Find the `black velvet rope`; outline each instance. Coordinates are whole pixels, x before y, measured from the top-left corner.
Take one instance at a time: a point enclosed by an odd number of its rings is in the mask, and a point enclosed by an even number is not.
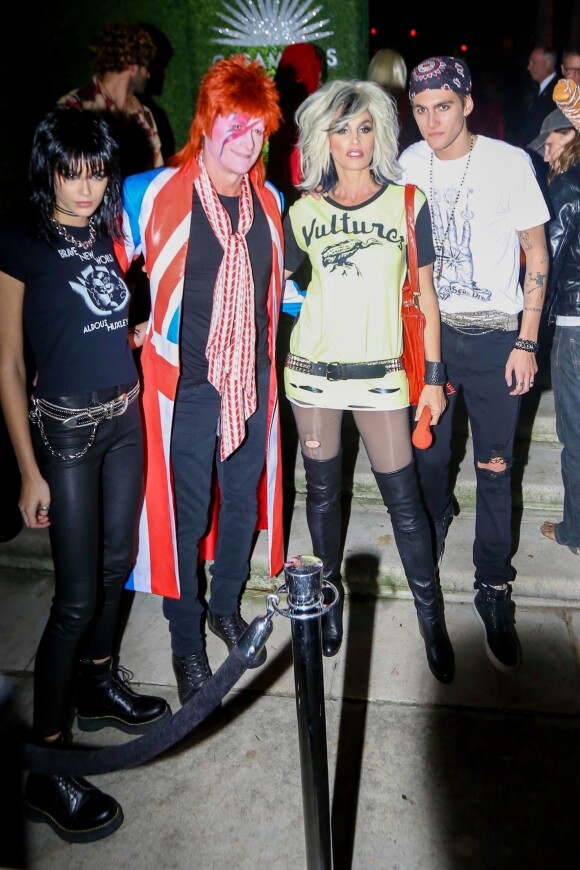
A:
[[[251,659],[235,645],[227,658],[206,684],[182,707],[170,717],[166,717],[144,734],[123,744],[91,749],[54,749],[25,742],[21,745],[22,767],[30,772],[71,776],[92,776],[135,767],[148,761],[165,751],[188,734],[213,711],[245,672]]]

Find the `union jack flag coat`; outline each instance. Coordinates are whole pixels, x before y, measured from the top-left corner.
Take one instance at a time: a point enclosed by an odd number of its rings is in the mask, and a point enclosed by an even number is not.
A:
[[[142,253],[150,285],[151,311],[141,355],[143,382],[142,398],[145,430],[145,498],[139,525],[139,544],[136,564],[127,585],[133,589],[178,598],[179,588],[174,498],[170,460],[170,442],[176,390],[180,372],[179,331],[186,259],[190,233],[193,186],[200,169],[196,162],[177,168],[166,167],[127,177],[124,184],[124,242],[117,244],[117,255],[122,269],[127,270],[133,260]],[[264,470],[259,490],[258,529],[268,529],[269,566],[270,576],[278,574],[283,568],[282,487],[278,407],[275,361],[275,336],[282,295],[283,257],[283,239],[280,196],[270,184],[260,186],[252,171],[249,178],[267,217],[272,241],[272,271],[268,297],[268,309],[270,318],[269,341],[271,364],[269,406]],[[212,559],[219,515],[216,505],[208,535],[200,545],[200,558]]]

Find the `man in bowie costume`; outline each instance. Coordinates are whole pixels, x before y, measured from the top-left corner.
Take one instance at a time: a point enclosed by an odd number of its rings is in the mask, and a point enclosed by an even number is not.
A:
[[[274,344],[280,305],[283,252],[280,196],[265,182],[262,149],[280,120],[276,86],[259,64],[239,55],[219,61],[204,75],[188,142],[167,167],[128,177],[124,186],[124,216],[125,246],[117,252],[125,268],[142,253],[151,288],[150,320],[134,328],[136,347],[142,344],[143,406],[146,434],[146,493],[139,533],[139,551],[133,575],[133,588],[163,594],[163,611],[170,624],[173,666],[182,705],[211,678],[203,630],[205,607],[196,573],[201,558],[212,559],[207,626],[231,648],[248,625],[240,615],[240,596],[247,577],[255,530],[267,527],[271,577],[282,569],[281,477]],[[254,659],[253,666],[261,665],[267,657],[265,648]]]

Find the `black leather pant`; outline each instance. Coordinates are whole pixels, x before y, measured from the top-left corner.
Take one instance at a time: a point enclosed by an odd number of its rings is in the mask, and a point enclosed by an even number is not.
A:
[[[74,671],[78,658],[104,659],[113,653],[121,592],[134,562],[139,505],[142,497],[142,433],[139,401],[134,401],[123,414],[99,424],[94,442],[82,457],[64,460],[53,455],[43,441],[37,427],[32,428],[39,467],[50,487],[50,539],[55,572],[55,592],[48,620],[36,654],[34,678],[34,704],[33,725],[36,736],[45,737],[61,731],[65,725]],[[53,449],[66,456],[81,452],[90,437],[91,427],[67,429],[62,423],[43,417],[46,437]],[[69,407],[85,407],[88,399],[83,397],[50,400]],[[112,390],[99,392],[100,399],[110,398]]]

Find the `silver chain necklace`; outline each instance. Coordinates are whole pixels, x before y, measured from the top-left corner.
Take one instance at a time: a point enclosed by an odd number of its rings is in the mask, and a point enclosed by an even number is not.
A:
[[[96,231],[92,215],[88,222],[89,232],[89,239],[85,241],[80,241],[70,234],[67,231],[63,225],[53,217],[51,217],[51,221],[57,232],[64,237],[66,241],[74,245],[78,248],[84,250],[88,250],[92,248],[96,238]]]
[[[434,200],[434,183],[433,178],[434,156],[433,150],[431,149],[429,174],[430,190],[430,195],[429,200],[434,244],[436,256],[436,280],[440,280],[443,268],[443,257],[444,249],[455,212],[469,168],[475,138],[473,134],[470,134],[470,145],[466,165],[458,188],[456,197],[448,217],[447,224],[442,238],[438,242],[435,230],[435,220],[433,204]]]

